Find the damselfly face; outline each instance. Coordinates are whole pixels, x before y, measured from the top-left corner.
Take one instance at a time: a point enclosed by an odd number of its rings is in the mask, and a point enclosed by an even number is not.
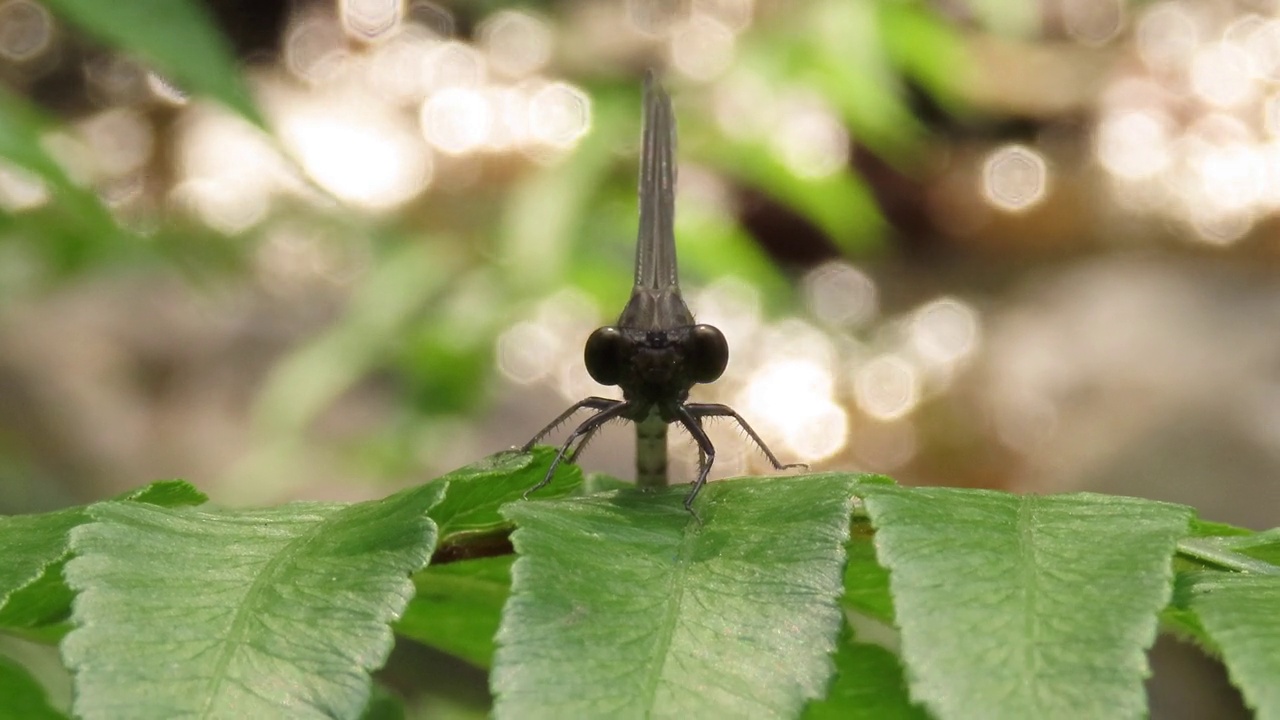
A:
[[[728,345],[723,335],[714,325],[698,324],[663,330],[649,330],[611,326],[599,328],[588,338],[584,354],[586,367],[591,377],[601,384],[621,387],[626,401],[634,406],[623,416],[634,421],[642,420],[655,410],[667,423],[677,420],[673,407],[684,404],[693,384],[713,382],[723,374],[728,361]]]

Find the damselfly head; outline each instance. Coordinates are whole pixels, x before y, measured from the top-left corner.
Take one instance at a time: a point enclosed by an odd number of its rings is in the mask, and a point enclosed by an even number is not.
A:
[[[589,375],[601,385],[621,385],[625,393],[637,391],[642,395],[654,393],[675,396],[685,393],[692,385],[715,382],[723,373],[728,363],[728,348],[726,339],[719,329],[706,323],[658,330],[607,326],[599,328],[590,335],[584,347],[584,362]]]

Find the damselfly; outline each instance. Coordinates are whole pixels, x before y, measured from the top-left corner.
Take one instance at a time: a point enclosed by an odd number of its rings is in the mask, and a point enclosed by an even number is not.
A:
[[[586,368],[593,379],[602,384],[622,388],[623,400],[592,396],[577,402],[524,445],[525,452],[580,409],[595,411],[567,437],[543,480],[526,492],[526,496],[549,483],[560,461],[573,459],[604,424],[616,419],[626,419],[636,424],[636,482],[639,487],[658,487],[667,485],[667,424],[678,423],[688,431],[699,447],[699,473],[684,501],[685,509],[694,514],[693,503],[705,483],[715,458],[715,449],[703,427],[704,418],[727,417],[738,423],[776,469],[805,467],[801,464],[783,465],[744,419],[727,405],[687,402],[692,385],[718,380],[728,364],[728,346],[722,333],[714,326],[696,323],[679,290],[674,233],[676,127],[670,98],[651,73],[645,83],[639,199],[640,216],[635,265],[635,287],[615,325],[598,328],[588,337],[584,353]]]

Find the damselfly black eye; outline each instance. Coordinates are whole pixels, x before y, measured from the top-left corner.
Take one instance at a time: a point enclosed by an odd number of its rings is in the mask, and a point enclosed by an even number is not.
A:
[[[584,361],[589,374],[594,380],[603,385],[617,385],[621,379],[628,352],[628,342],[618,328],[607,326],[596,329],[588,338],[584,351]]]
[[[722,333],[716,327],[705,324],[697,324],[691,329],[687,364],[690,376],[696,383],[710,383],[719,378],[727,366],[728,358],[727,342]]]

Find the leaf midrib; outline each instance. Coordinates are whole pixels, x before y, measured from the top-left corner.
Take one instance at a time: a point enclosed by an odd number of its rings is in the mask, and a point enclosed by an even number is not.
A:
[[[670,650],[680,615],[687,585],[686,580],[690,570],[690,560],[697,533],[690,532],[690,526],[695,521],[691,518],[683,528],[673,573],[669,582],[667,595],[670,599],[666,604],[667,610],[659,624],[659,637],[655,645],[656,657],[662,657],[661,662],[655,663],[646,678],[643,694],[648,699],[646,716],[651,714],[656,702],[658,690],[666,668],[671,659]]]
[[[310,530],[286,543],[262,568],[251,583],[236,611],[228,634],[215,664],[215,669],[208,685],[204,704],[199,713],[200,718],[210,718],[215,698],[226,679],[226,671],[237,650],[246,645],[247,629],[251,615],[257,617],[246,608],[257,606],[256,598],[269,586],[263,580],[274,576],[278,568],[288,559],[292,559],[317,538],[320,530],[328,524],[332,514],[313,522]]]
[[[1018,508],[1019,554],[1022,567],[1023,623],[1023,670],[1031,677],[1038,677],[1040,672],[1040,655],[1038,650],[1040,641],[1040,625],[1037,612],[1039,587],[1038,582],[1038,565],[1036,559],[1034,529],[1034,497],[1026,496],[1019,499]]]

